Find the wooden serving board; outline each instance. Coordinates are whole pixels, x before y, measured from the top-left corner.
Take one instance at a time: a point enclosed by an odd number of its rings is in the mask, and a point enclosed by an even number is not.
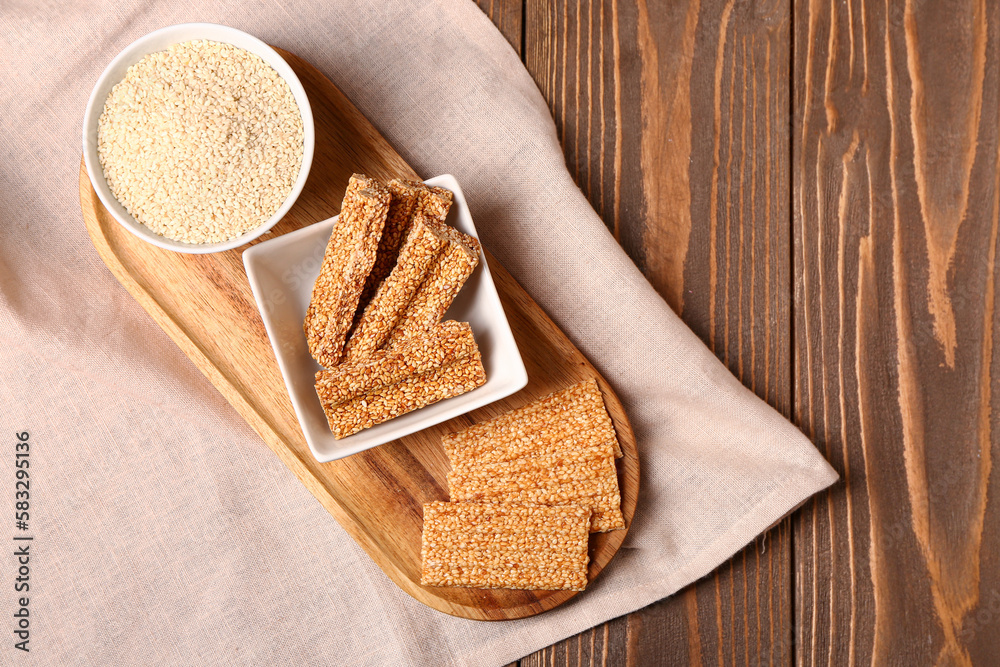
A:
[[[94,245],[111,271],[333,516],[402,590],[430,607],[457,616],[481,620],[500,620],[526,617],[551,609],[578,594],[571,591],[527,591],[424,587],[419,584],[422,504],[448,498],[446,475],[450,465],[440,443],[442,435],[492,417],[586,378],[597,377],[624,452],[617,465],[626,525],[630,527],[638,495],[639,468],[634,436],[618,398],[604,379],[492,256],[486,257],[528,373],[529,384],[514,396],[391,443],[330,463],[318,463],[309,451],[294,413],[246,277],[240,249],[205,255],[181,254],[157,248],[129,233],[103,208],[81,163],[79,184],[83,216]],[[311,100],[316,130],[315,157],[305,189],[285,218],[257,243],[336,215],[351,173],[361,172],[385,181],[395,177],[419,178],[328,78],[292,53],[280,51],[302,82]],[[606,567],[621,545],[628,529],[590,536],[590,582]]]

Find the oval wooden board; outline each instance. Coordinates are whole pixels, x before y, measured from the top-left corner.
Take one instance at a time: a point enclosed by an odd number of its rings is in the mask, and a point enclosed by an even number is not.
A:
[[[123,228],[100,204],[81,162],[79,182],[83,215],[89,234],[102,259],[118,279],[377,564],[403,591],[430,607],[456,616],[481,620],[518,619],[546,611],[577,595],[571,591],[527,591],[424,587],[419,584],[422,504],[448,498],[446,475],[450,465],[440,443],[442,435],[495,416],[583,379],[597,377],[625,455],[618,463],[623,515],[630,527],[638,496],[639,468],[634,436],[618,398],[603,378],[492,256],[486,255],[504,307],[528,371],[529,385],[513,396],[411,436],[337,461],[321,464],[312,457],[296,419],[245,274],[240,249],[206,255],[177,254],[143,242]],[[418,176],[330,81],[309,64],[289,52],[280,51],[306,87],[317,125],[315,159],[304,191],[284,219],[259,242],[336,215],[350,175],[359,171],[383,180]],[[622,543],[628,529],[590,536],[590,582],[605,568]]]

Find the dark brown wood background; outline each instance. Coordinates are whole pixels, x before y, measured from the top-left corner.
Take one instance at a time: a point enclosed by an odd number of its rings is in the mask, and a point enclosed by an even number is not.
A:
[[[1000,315],[994,307],[1000,195],[1000,8],[996,2],[775,0],[755,3],[731,0],[477,0],[525,62],[555,116],[570,171],[622,245],[668,302],[744,383],[803,429],[840,473],[843,482],[816,497],[709,576],[672,597],[524,658],[519,665],[991,665],[1000,664],[1000,518],[991,457],[997,452],[999,355],[993,357]]]

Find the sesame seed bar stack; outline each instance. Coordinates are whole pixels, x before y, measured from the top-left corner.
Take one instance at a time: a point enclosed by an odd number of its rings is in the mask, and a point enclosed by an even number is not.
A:
[[[443,437],[443,445],[454,468],[460,467],[465,462],[471,460],[486,462],[510,460],[525,455],[581,448],[612,442],[616,458],[623,456],[613,426],[606,409],[601,392],[594,378],[576,384],[495,418]]]
[[[588,546],[590,511],[586,508],[571,505],[551,507],[510,503],[490,504],[433,502],[424,505],[423,514],[421,583],[425,585],[544,590],[584,590],[587,584]]]
[[[423,335],[414,337],[392,351],[380,350],[357,362],[346,361],[334,369],[317,372],[315,388],[335,439],[344,438],[359,431],[438,401],[465,393],[485,383],[486,379],[480,353],[468,323],[446,321],[435,326]]]
[[[304,324],[304,328],[310,353],[324,367],[331,368],[339,363],[348,332],[353,322],[362,289],[374,262],[380,237],[387,217],[390,199],[389,191],[373,179],[357,174],[351,177],[338,219],[327,247],[320,273],[315,283]]]
[[[421,216],[444,223],[454,197],[450,191],[439,187],[430,187],[418,181],[395,179],[387,183],[391,199],[386,223],[380,240],[375,262],[367,279],[360,301],[359,317],[374,296],[379,286],[390,274],[396,264],[403,245],[417,217]]]
[[[379,286],[374,296],[363,312],[347,342],[344,353],[346,360],[353,361],[369,355],[383,345],[425,279],[428,269],[448,242],[449,235],[444,224],[418,213],[405,242],[399,252],[398,260],[391,272]]]
[[[606,444],[575,450],[564,450],[557,453],[542,453],[509,460],[487,463],[472,461],[454,469],[447,475],[452,502],[518,502],[557,505],[573,504],[589,508],[593,512],[590,528],[591,532],[603,532],[625,528],[612,445]]]
[[[386,347],[390,348],[400,343],[410,336],[417,335],[439,322],[466,281],[478,265],[481,247],[477,239],[446,225],[441,225],[448,237],[448,242],[429,269],[425,279],[388,337]]]

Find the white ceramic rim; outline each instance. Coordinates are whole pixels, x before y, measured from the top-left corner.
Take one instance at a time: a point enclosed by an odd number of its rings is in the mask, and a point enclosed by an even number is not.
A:
[[[266,43],[238,29],[212,23],[186,23],[168,26],[149,33],[131,43],[110,62],[97,81],[88,100],[83,120],[82,146],[86,169],[92,185],[104,206],[120,224],[138,237],[161,248],[184,253],[203,254],[224,251],[239,247],[267,233],[287,213],[302,191],[308,177],[314,153],[315,137],[314,121],[308,97],[297,76],[281,55]],[[111,88],[122,79],[127,68],[148,54],[164,50],[169,44],[202,39],[230,44],[259,56],[279,73],[288,85],[299,108],[303,123],[303,155],[299,173],[289,195],[273,216],[257,227],[234,239],[217,243],[193,244],[172,240],[157,234],[130,215],[110,191],[97,156],[97,123]],[[149,49],[149,43],[162,43],[161,48]],[[183,38],[173,39],[177,34],[183,34]]]

